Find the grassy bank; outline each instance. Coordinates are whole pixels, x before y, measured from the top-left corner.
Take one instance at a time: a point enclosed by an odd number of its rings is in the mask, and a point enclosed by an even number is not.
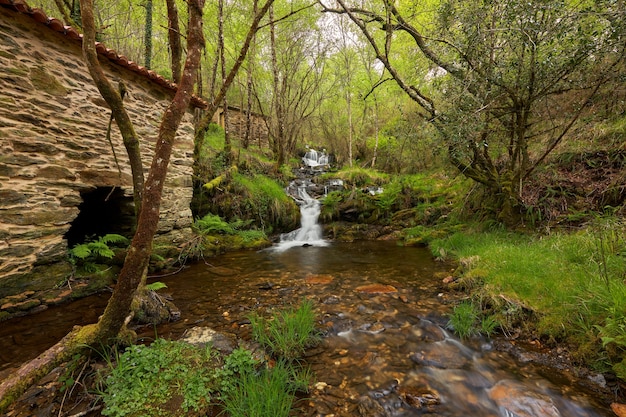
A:
[[[576,358],[601,370],[611,368],[622,379],[626,378],[626,363],[622,359],[626,345],[626,223],[623,219],[612,217],[598,217],[582,229],[572,233],[554,232],[544,235],[528,235],[503,230],[485,231],[470,228],[430,242],[431,250],[436,257],[457,260],[460,266],[452,286],[468,291],[470,308],[466,304],[454,313],[460,327],[470,322],[478,333],[485,320],[495,323],[504,334],[521,330],[540,338],[548,343],[565,343],[569,345]],[[470,316],[478,311],[475,318],[468,320],[458,316]],[[473,331],[465,329],[468,335]]]

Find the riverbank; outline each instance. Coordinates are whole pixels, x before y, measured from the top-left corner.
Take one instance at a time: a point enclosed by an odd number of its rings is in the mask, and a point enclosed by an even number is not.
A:
[[[569,233],[554,231],[545,235],[516,233],[504,230],[484,231],[471,228],[430,242],[431,251],[438,258],[458,261],[459,267],[449,281],[449,287],[466,293],[465,305],[473,308],[463,309],[460,314],[476,314],[469,319],[476,328],[475,333],[481,333],[481,324],[487,321],[495,323],[496,331],[512,341],[519,340],[541,352],[555,352],[547,356],[554,358],[564,357],[574,367],[583,367],[605,376],[612,390],[623,391],[626,377],[624,355],[626,344],[623,333],[623,325],[626,321],[626,288],[624,284],[626,261],[623,255],[626,245],[626,224],[622,219],[614,217],[599,217],[585,228]]]

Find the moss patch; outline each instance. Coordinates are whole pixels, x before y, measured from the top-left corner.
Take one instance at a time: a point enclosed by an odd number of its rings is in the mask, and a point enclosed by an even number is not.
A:
[[[65,96],[69,91],[48,71],[43,66],[38,66],[30,69],[30,73],[29,77],[32,83],[37,89],[52,95],[55,96]]]

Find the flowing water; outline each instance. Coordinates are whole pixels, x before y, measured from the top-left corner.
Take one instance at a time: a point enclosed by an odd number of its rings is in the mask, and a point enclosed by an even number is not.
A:
[[[325,246],[329,243],[323,237],[322,228],[318,221],[321,209],[319,201],[311,197],[306,190],[306,186],[296,186],[292,196],[300,206],[301,218],[301,227],[293,231],[281,235],[279,244],[271,250],[279,252],[298,246]]]
[[[189,267],[177,275],[162,279],[182,314],[179,321],[140,331],[142,337],[179,338],[189,327],[200,326],[234,334],[245,339],[250,337],[248,314],[253,311],[263,314],[306,298],[313,300],[319,319],[319,326],[325,336],[321,345],[307,353],[306,361],[315,375],[313,388],[307,399],[299,402],[300,416],[472,416],[493,417],[609,416],[613,414],[565,372],[538,366],[498,351],[486,340],[463,344],[445,330],[445,314],[450,311],[454,295],[441,291],[441,278],[450,273],[446,266],[433,261],[428,251],[422,248],[401,247],[392,242],[334,242],[319,246],[293,246],[283,250],[243,251],[229,253]],[[0,377],[53,344],[75,324],[93,322],[102,311],[107,297],[103,295],[82,300],[35,315],[5,322],[0,325]]]

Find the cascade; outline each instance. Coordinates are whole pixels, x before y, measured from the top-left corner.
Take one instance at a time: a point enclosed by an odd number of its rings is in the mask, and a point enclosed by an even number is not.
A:
[[[308,194],[306,190],[306,185],[301,185],[296,188],[295,193],[290,191],[290,194],[300,206],[301,218],[301,227],[290,232],[282,234],[278,245],[274,247],[274,250],[281,251],[297,246],[327,246],[328,242],[322,238],[322,228],[318,221],[320,213],[320,202]],[[293,189],[293,183],[289,188]]]
[[[319,152],[314,149],[309,148],[302,159],[303,164],[307,167],[312,168],[324,167],[330,164],[330,160],[329,156],[325,153],[325,149]]]

